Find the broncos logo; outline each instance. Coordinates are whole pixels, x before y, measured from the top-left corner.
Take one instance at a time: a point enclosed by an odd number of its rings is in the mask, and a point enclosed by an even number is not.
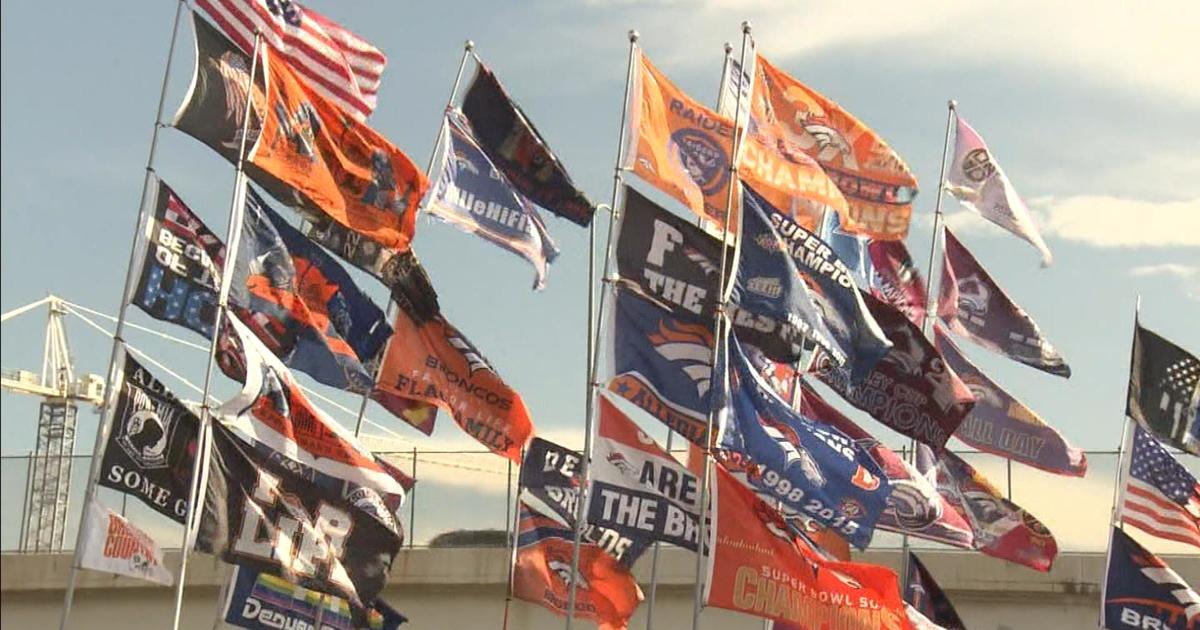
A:
[[[494,371],[490,363],[475,346],[456,329],[447,323],[445,326],[444,331],[448,345],[459,351],[467,364],[472,375],[479,370]]]
[[[635,471],[633,466],[623,454],[614,452],[609,454],[607,457],[607,461],[616,468],[624,475],[631,477],[637,477],[637,471]]]
[[[761,420],[765,432],[776,441],[785,456],[784,469],[789,469],[794,465],[798,464],[809,483],[816,487],[824,487],[826,480],[818,463],[808,450],[802,446],[798,435],[793,428],[785,424],[764,416]]]
[[[577,588],[587,590],[590,586],[585,578],[579,573],[575,572],[572,577],[571,565],[570,562],[565,562],[559,559],[551,559],[546,563],[551,570],[565,585],[570,586],[574,580],[577,585]]]
[[[704,325],[690,324],[664,319],[659,321],[658,332],[649,335],[647,339],[658,354],[668,361],[683,363],[681,369],[695,384],[699,398],[705,396],[710,389],[712,365],[712,334]]]
[[[456,148],[450,156],[454,163],[454,167],[456,171],[465,171],[477,176],[481,173],[478,168],[469,158],[463,150]],[[493,178],[498,179],[495,173],[493,173]]]

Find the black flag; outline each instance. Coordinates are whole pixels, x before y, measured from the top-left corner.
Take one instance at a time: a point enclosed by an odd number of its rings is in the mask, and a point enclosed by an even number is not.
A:
[[[1193,455],[1200,455],[1200,359],[1157,334],[1135,323],[1127,406],[1127,415],[1164,441]]]
[[[930,573],[916,555],[910,552],[909,559],[907,585],[904,595],[904,600],[929,620],[946,630],[965,630],[965,627],[952,604]]]

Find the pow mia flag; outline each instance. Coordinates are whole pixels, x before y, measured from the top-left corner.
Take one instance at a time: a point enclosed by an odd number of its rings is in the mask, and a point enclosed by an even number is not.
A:
[[[167,388],[126,352],[124,369],[113,423],[104,452],[99,485],[135,496],[156,511],[181,524],[186,522],[191,476],[196,457],[200,420],[182,404]]]
[[[1135,324],[1127,404],[1127,415],[1164,441],[1193,455],[1200,455],[1200,359],[1154,332]]]

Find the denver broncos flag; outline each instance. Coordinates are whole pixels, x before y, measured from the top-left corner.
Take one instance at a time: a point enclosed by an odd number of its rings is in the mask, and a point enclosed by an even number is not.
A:
[[[187,100],[175,117],[174,127],[196,138],[236,164],[240,143],[241,126],[247,105],[252,108],[247,150],[247,173],[269,193],[302,211],[330,218],[389,249],[407,250],[414,234],[416,208],[430,182],[408,157],[381,135],[342,110],[299,80],[282,56],[268,47],[263,48],[251,96],[247,96],[245,88],[252,65],[250,58],[205,21],[194,16],[198,60]]]
[[[1160,558],[1143,547],[1121,529],[1113,528],[1107,572],[1103,593],[1101,627],[1110,630],[1140,630],[1146,628],[1193,630],[1200,629],[1200,594]]]
[[[566,615],[571,581],[576,581],[576,596],[574,617],[594,620],[601,630],[623,630],[644,597],[630,570],[596,545],[586,544],[581,547],[578,573],[572,575],[573,531],[550,518],[535,513],[522,503],[518,531],[516,567],[513,576],[513,596],[540,605],[560,615]]]

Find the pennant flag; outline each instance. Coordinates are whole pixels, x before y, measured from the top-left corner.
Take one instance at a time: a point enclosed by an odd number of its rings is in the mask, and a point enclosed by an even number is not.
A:
[[[917,193],[917,181],[901,157],[875,132],[835,102],[788,75],[758,54],[749,136],[755,140],[746,142],[739,173],[775,207],[787,208],[787,201],[808,194],[827,205],[839,214],[846,229],[879,240],[903,241],[907,234],[914,200]],[[802,157],[811,157],[821,175],[781,177],[783,170],[768,168],[773,163],[801,164]],[[807,229],[814,230],[819,223],[807,223],[793,212],[792,217]],[[747,171],[758,171],[763,182],[756,182]],[[759,151],[763,158],[754,159]]]
[[[1121,521],[1158,537],[1200,547],[1200,482],[1148,432],[1135,424],[1127,473],[1123,478],[1123,490],[1118,514]]]
[[[831,248],[815,234],[767,203],[755,190],[746,188],[743,203],[766,218],[782,238],[784,247],[811,286],[813,297],[835,342],[845,355],[851,377],[856,383],[869,374],[876,364],[888,351],[891,344],[867,308],[854,281],[853,275],[842,261],[838,259]],[[830,359],[835,363],[839,363],[836,356]]]
[[[375,600],[362,625],[355,623],[351,607],[346,600],[308,589],[291,583],[277,576],[243,567],[235,567],[229,582],[228,593],[222,617],[225,623],[250,630],[276,630],[280,628],[316,628],[315,622],[324,601],[325,609],[320,630],[395,630],[407,622],[406,618],[379,599]]]
[[[867,249],[872,271],[871,292],[878,298],[898,309],[916,326],[922,327],[927,314],[926,293],[926,285],[903,241],[871,241]]]
[[[726,210],[730,205],[730,231],[736,231],[739,224],[737,194],[730,198],[729,186],[737,184],[731,181],[730,155],[733,148],[734,120],[714,112],[679,89],[639,50],[635,64],[629,107],[629,132],[632,139],[624,155],[623,166],[682,203],[720,229],[725,225]]]
[[[509,96],[494,73],[480,61],[474,78],[463,99],[462,112],[470,124],[478,144],[514,188],[542,208],[584,227],[589,226],[595,211],[595,206],[582,191],[578,189],[560,161],[521,109]]]
[[[939,450],[958,428],[975,403],[970,391],[916,326],[899,311],[867,293],[862,295],[872,317],[882,327],[892,344],[891,348],[866,379],[856,385],[848,369],[828,367],[824,356],[819,352],[814,359],[816,376],[850,403],[890,428]]]
[[[877,630],[883,628],[909,629],[896,574],[885,567],[856,563],[825,560],[803,540],[790,534],[776,512],[720,467],[716,467],[715,499],[716,519],[712,553],[705,588],[707,605],[794,624],[803,628]]]
[[[835,428],[818,424],[794,411],[776,395],[769,385],[750,364],[736,339],[729,339],[728,403],[719,443],[723,454],[733,460],[737,468],[746,469],[753,486],[771,492],[774,499],[808,516],[839,534],[860,549],[865,548],[872,538],[876,521],[885,508],[891,487],[881,467],[864,447]]]
[[[1200,359],[1157,334],[1135,323],[1126,415],[1167,443],[1194,455],[1200,455]]]
[[[397,311],[394,327],[395,332],[382,361],[378,386],[384,392],[433,404],[449,412],[462,429],[494,453],[519,463],[521,450],[534,432],[529,412],[521,396],[503,381],[477,347],[440,314],[419,324],[404,307]]]
[[[593,620],[601,630],[625,630],[629,620],[644,597],[630,569],[619,563],[598,546],[587,544],[580,547],[580,559],[577,573],[572,574],[573,531],[563,527],[552,519],[536,514],[522,504],[518,526],[517,557],[513,578],[513,595],[518,598],[539,605],[561,616],[566,616],[571,582],[577,584],[574,617]]]
[[[1042,238],[1029,210],[1014,189],[1005,173],[995,161],[986,144],[976,131],[956,112],[957,128],[954,159],[947,174],[946,189],[967,208],[1034,246],[1042,256],[1042,266],[1049,266],[1054,258]]]
[[[555,518],[573,530],[582,482],[580,466],[582,461],[579,453],[535,436],[530,442],[521,465],[519,480],[521,491],[520,500],[540,514]],[[630,568],[653,542],[641,536],[630,537],[609,527],[602,526],[596,521],[587,518],[581,540],[601,548],[624,566]]]
[[[287,63],[306,86],[361,122],[373,112],[377,102],[377,93],[387,58],[382,52],[366,41],[313,10],[293,1],[279,2],[272,0],[197,0],[196,7],[206,15],[247,55],[253,52],[255,34],[261,34],[263,38]]]
[[[185,523],[189,510],[190,484],[197,456],[200,420],[161,383],[126,351],[115,412],[105,447],[97,484],[134,496],[159,513],[181,524]]]
[[[948,365],[970,389],[977,403],[953,435],[974,448],[1019,462],[1051,473],[1081,477],[1085,476],[1088,466],[1086,456],[1083,451],[1071,445],[1061,433],[1041,419],[1038,415],[1000,387],[966,358],[939,324],[935,324],[935,345]]]
[[[504,174],[500,172],[479,145],[468,122],[457,112],[448,110],[442,138],[442,173],[433,188],[426,210],[432,215],[469,233],[473,233],[529,261],[536,270],[534,290],[544,288],[548,265],[557,257],[559,250],[550,237],[536,208],[512,186]]]
[[[707,428],[707,419],[711,406],[711,382],[713,355],[712,327],[678,318],[633,293],[618,288],[614,299],[612,360],[614,377],[608,384],[609,390],[630,401],[693,443],[704,446]]]
[[[1055,537],[1039,520],[1019,506],[1005,498],[986,478],[966,462],[949,451],[944,451],[936,456],[925,446],[917,445],[917,469],[925,471],[936,468],[938,491],[966,518],[973,530],[975,548],[987,555],[1045,572],[1049,571],[1058,551]]]
[[[161,549],[151,536],[135,526],[122,516],[93,500],[87,504],[84,516],[89,522],[84,528],[86,535],[80,543],[83,547],[79,556],[80,567],[149,581],[168,586],[174,583],[173,574],[163,565],[163,555]]]
[[[908,552],[908,575],[906,583],[905,601],[918,611],[922,616],[945,630],[965,630],[965,626],[948,598],[923,564],[914,553]]]
[[[246,173],[274,197],[304,213],[328,217],[391,250],[406,251],[414,235],[416,209],[430,182],[405,154],[372,129],[349,116],[334,103],[301,82],[284,57],[269,46],[263,46],[252,96],[245,93],[252,60],[205,21],[194,16],[198,60],[188,98],[175,117],[174,125],[236,164],[246,106],[253,107],[247,144]]]
[[[1101,627],[1110,630],[1142,630],[1148,628],[1191,630],[1200,629],[1200,594],[1160,558],[1140,545],[1121,529],[1113,528],[1101,612]]]
[[[1048,341],[1032,318],[1005,293],[949,229],[944,228],[945,246],[943,270],[937,315],[955,333],[968,338],[983,347],[1021,363],[1058,376],[1069,378],[1072,373],[1064,358]]]
[[[383,312],[353,281],[341,266],[267,205],[260,196],[247,186],[242,233],[231,288],[231,300],[241,318],[271,350],[292,368],[307,373],[323,384],[357,393],[370,392],[374,376],[363,366],[374,362],[391,333]]]
[[[398,530],[385,526],[375,515],[360,508],[354,496],[344,497],[343,493],[309,481],[286,463],[258,453],[221,423],[213,423],[207,486],[196,541],[196,549],[219,557],[224,561],[281,577],[291,583],[346,599],[354,609],[361,610],[373,602],[385,583],[393,560],[403,541]]]

